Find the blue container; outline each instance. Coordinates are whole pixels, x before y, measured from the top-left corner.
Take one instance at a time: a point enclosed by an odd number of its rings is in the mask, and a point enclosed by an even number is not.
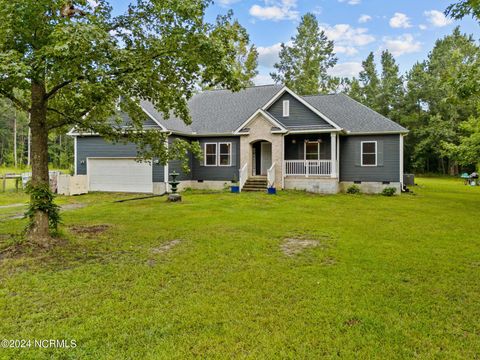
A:
[[[238,185],[236,186],[231,186],[231,193],[239,193],[240,191],[240,189]]]
[[[270,187],[267,189],[267,193],[270,194],[276,194],[276,188],[272,187]]]

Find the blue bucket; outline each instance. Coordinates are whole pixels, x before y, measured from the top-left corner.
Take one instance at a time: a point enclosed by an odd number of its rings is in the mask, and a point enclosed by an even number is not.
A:
[[[268,187],[270,188],[267,188],[267,193],[270,194],[276,194],[276,188],[272,187]]]
[[[231,186],[231,193],[239,193],[240,191],[240,190],[239,186]]]

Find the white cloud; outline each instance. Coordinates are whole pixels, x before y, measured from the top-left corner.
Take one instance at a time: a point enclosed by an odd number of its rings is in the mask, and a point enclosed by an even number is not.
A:
[[[255,5],[252,6],[249,11],[250,15],[257,18],[261,20],[270,20],[274,21],[287,20],[295,20],[299,18],[299,13],[296,9],[297,5],[297,0],[264,0],[265,6]]]
[[[427,26],[423,24],[420,24],[419,26],[420,30],[426,30],[427,28]]]
[[[389,23],[392,28],[408,28],[412,27],[411,22],[410,24],[410,19],[407,15],[402,13],[396,12],[393,17],[389,20]]]
[[[452,23],[452,19],[446,17],[443,12],[436,10],[431,10],[429,11],[425,11],[424,14],[426,17],[428,22],[432,24],[433,26],[438,27],[443,27],[448,25]]]
[[[360,16],[358,20],[359,23],[366,23],[372,20],[372,17],[369,15],[364,14]]]
[[[343,63],[337,64],[332,68],[328,71],[330,75],[334,76],[343,77],[351,77],[358,76],[359,72],[362,71],[362,67],[361,63],[357,62],[345,62],[347,63]]]
[[[281,49],[281,43],[277,43],[267,47],[259,47],[257,48],[258,54],[258,60],[259,66],[272,67],[279,60],[279,56],[278,55]]]
[[[354,55],[358,53],[357,47],[365,46],[375,41],[375,37],[368,33],[368,29],[364,28],[355,28],[348,24],[337,24],[333,26],[326,24],[320,24],[320,29],[324,30],[329,40],[333,40],[335,44],[335,49],[333,50],[337,53],[342,53],[348,56]]]
[[[400,56],[404,54],[419,52],[421,49],[421,43],[414,39],[413,35],[409,34],[404,34],[395,38],[389,37],[384,37],[383,40],[382,49],[387,49],[395,56]]]
[[[220,5],[226,7],[224,6],[229,6],[240,1],[241,0],[217,0]]]
[[[274,82],[270,75],[260,74],[259,74],[255,76],[253,80],[256,86],[257,85],[264,85],[273,84]]]
[[[335,45],[334,50],[335,53],[342,53],[347,55],[348,56],[352,56],[357,54],[358,52],[358,51],[355,47],[349,46],[341,46]]]
[[[361,0],[337,0],[342,3],[345,2],[346,2],[350,5],[357,5],[361,3]]]
[[[343,46],[363,46],[375,41],[375,37],[368,33],[368,29],[364,28],[355,28],[348,24],[337,24],[333,26],[323,24],[319,26],[325,31],[328,38],[335,41],[336,45]]]
[[[87,0],[88,3],[92,8],[96,8],[99,4],[97,1],[93,0]]]

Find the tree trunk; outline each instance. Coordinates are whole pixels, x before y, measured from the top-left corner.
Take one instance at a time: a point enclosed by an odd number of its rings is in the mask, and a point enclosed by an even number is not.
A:
[[[41,82],[32,82],[31,101],[31,118],[30,122],[31,134],[31,153],[32,175],[31,182],[32,186],[38,186],[44,184],[49,184],[48,157],[48,131],[46,119],[47,109],[47,103],[44,99],[45,93],[45,84]],[[48,213],[38,210],[34,214],[29,234],[30,239],[40,245],[44,246],[48,246],[50,241]]]
[[[13,152],[14,158],[14,166],[16,169],[18,165],[17,158],[17,112],[15,108],[14,115],[13,134],[13,144],[14,148]]]

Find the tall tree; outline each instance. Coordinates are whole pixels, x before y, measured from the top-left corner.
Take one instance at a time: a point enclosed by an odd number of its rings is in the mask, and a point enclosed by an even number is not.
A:
[[[472,117],[476,117],[478,113],[478,93],[468,91],[462,92],[457,80],[464,78],[465,68],[475,68],[478,64],[480,49],[471,36],[463,35],[457,27],[451,34],[437,41],[427,60],[414,66],[407,77],[407,95],[405,99],[405,112],[403,118],[405,122],[410,123],[411,132],[409,138],[415,139],[411,161],[415,169],[422,171],[439,171],[444,173],[449,172],[453,174],[458,171],[456,159],[442,148],[442,143],[459,144],[461,132],[461,124]],[[473,83],[478,80],[472,79]]]
[[[381,82],[376,67],[374,55],[372,51],[362,63],[362,69],[359,74],[359,78],[352,78],[348,94],[356,100],[376,111],[380,111],[380,100]]]
[[[375,110],[379,110],[379,100],[380,80],[376,69],[375,60],[373,52],[372,51],[362,63],[363,70],[359,73],[359,81],[362,86],[363,99],[362,103],[367,106]]]
[[[331,68],[336,64],[337,60],[333,51],[334,47],[333,41],[329,41],[324,31],[320,29],[317,19],[314,14],[308,13],[302,17],[302,18],[297,30],[297,34],[291,38],[291,45],[282,43],[279,55],[280,61],[273,66],[277,70],[270,74],[273,80],[277,83],[282,83],[298,93],[304,95],[318,94],[320,92],[329,92],[335,85],[326,71]]]
[[[382,70],[381,77],[380,92],[378,96],[378,105],[377,110],[385,116],[395,121],[399,120],[401,109],[400,109],[402,100],[404,93],[403,80],[399,73],[399,68],[392,54],[388,50],[384,50],[381,55],[381,64]]]
[[[168,150],[165,145],[165,135],[157,131],[143,131],[144,114],[139,105],[140,100],[149,100],[167,117],[172,113],[189,123],[190,119],[187,102],[199,84],[220,85],[235,90],[241,89],[245,82],[243,67],[238,64],[239,44],[248,44],[248,34],[232,17],[231,13],[218,17],[214,24],[204,21],[205,10],[212,0],[140,0],[130,6],[124,15],[112,16],[111,7],[107,0],[86,1],[44,0],[12,0],[2,2],[0,9],[0,95],[7,97],[19,108],[30,113],[32,170],[30,210],[31,222],[29,234],[31,239],[42,245],[49,244],[49,224],[53,226],[58,218],[48,188],[48,138],[50,132],[75,126],[81,131],[92,131],[111,139],[127,139],[138,144],[140,156],[147,158],[158,157],[163,164],[167,161],[170,153],[180,153],[174,147],[185,149],[187,145],[181,142]],[[132,119],[131,128],[121,128],[117,107]],[[15,90],[22,92],[22,96],[16,96]]]

